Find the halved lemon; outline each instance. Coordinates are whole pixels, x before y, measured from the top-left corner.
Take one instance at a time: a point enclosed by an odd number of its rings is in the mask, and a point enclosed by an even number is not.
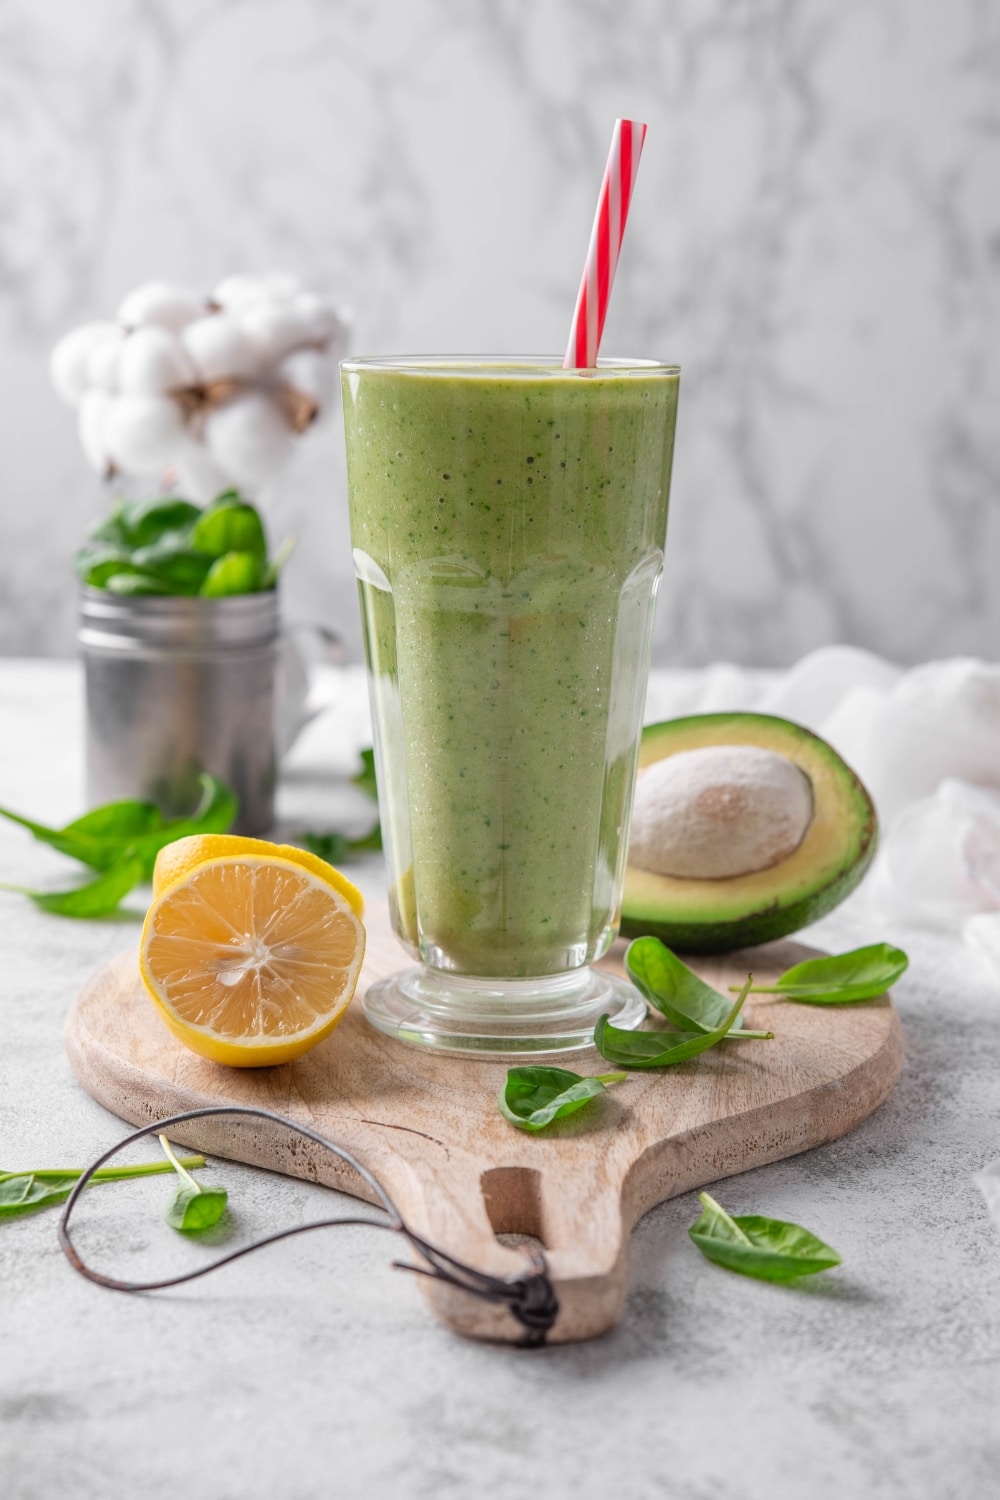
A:
[[[221,836],[210,842],[254,846],[195,860],[172,844],[159,856],[154,877],[154,899],[145,919],[140,947],[140,975],[165,1024],[188,1047],[212,1060],[238,1067],[268,1066],[293,1060],[327,1036],[342,1019],[356,987],[366,946],[359,891],[318,857],[282,846]],[[190,845],[208,840],[190,839],[177,842]],[[175,877],[165,882],[164,867]]]
[[[361,893],[341,872],[317,855],[295,846],[273,843],[265,840],[230,834],[205,834],[183,837],[165,846],[157,855],[152,878],[153,894],[156,898],[165,889],[206,861],[229,856],[254,856],[289,860],[330,884],[345,897],[359,917],[363,916],[364,903]]]

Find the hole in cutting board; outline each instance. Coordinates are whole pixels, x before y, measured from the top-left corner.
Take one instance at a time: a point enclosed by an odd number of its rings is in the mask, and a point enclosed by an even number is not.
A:
[[[541,1173],[537,1169],[518,1167],[502,1167],[485,1170],[481,1175],[480,1183],[487,1215],[495,1236],[506,1244],[523,1244],[533,1242],[541,1248],[546,1248],[544,1234]]]

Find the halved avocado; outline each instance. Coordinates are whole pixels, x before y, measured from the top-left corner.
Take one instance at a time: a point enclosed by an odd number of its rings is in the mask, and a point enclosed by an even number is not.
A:
[[[856,775],[829,744],[802,726],[781,718],[751,712],[692,716],[651,725],[643,731],[639,760],[640,769],[681,752],[719,745],[753,745],[789,758],[810,780],[814,813],[800,844],[789,856],[770,867],[730,878],[695,879],[666,876],[629,865],[626,872],[621,927],[623,936],[655,935],[671,948],[693,952],[722,952],[763,943],[786,935],[822,917],[856,888],[871,862],[877,846],[877,818],[870,796]]]

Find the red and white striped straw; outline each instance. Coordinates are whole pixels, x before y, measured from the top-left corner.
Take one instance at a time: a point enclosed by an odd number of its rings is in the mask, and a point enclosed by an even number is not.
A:
[[[590,368],[596,365],[608,304],[647,127],[645,123],[618,119],[615,125],[566,353],[563,368]]]

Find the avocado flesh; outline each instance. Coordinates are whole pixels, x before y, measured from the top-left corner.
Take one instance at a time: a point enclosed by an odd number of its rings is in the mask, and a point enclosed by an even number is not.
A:
[[[697,715],[648,726],[643,732],[639,758],[639,770],[670,755],[711,745],[756,745],[789,758],[810,778],[815,813],[801,843],[787,859],[760,871],[727,879],[695,879],[664,876],[629,865],[626,874],[620,931],[626,936],[655,935],[670,947],[691,952],[724,952],[777,939],[821,918],[856,888],[872,861],[878,840],[875,809],[864,786],[830,745],[803,727],[775,716],[747,713]]]

